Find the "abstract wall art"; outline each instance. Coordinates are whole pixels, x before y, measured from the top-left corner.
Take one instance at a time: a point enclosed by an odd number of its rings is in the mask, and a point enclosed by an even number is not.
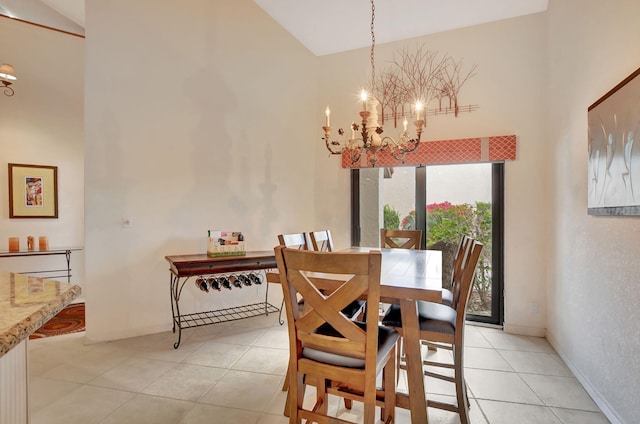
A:
[[[640,69],[638,69],[594,103],[588,109],[588,215],[640,215],[640,139]]]

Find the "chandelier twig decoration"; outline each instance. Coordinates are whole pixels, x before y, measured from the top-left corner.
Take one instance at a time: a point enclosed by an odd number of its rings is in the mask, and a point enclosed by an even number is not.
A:
[[[416,130],[416,138],[410,138],[407,128],[408,121],[404,119],[404,131],[397,140],[387,136],[381,137],[383,130],[379,124],[377,108],[379,101],[374,97],[369,98],[367,91],[363,88],[361,95],[363,110],[359,113],[361,120],[360,126],[354,122],[351,125],[351,138],[344,142],[331,140],[330,111],[328,105],[326,111],[326,124],[323,128],[325,134],[324,139],[328,150],[333,154],[342,154],[345,150],[349,151],[352,164],[358,162],[365,151],[367,159],[371,166],[375,166],[378,159],[378,152],[385,151],[389,153],[397,160],[403,161],[405,154],[413,151],[418,147],[425,121],[422,117],[422,102],[416,102],[416,119],[414,123]],[[374,0],[371,0],[371,37],[372,41],[370,57],[371,63],[371,90],[376,93],[375,62],[374,58],[375,48],[375,34],[374,30],[375,16],[375,7]],[[338,131],[339,136],[344,136],[344,131],[341,127]],[[360,137],[355,136],[360,130]]]
[[[340,141],[331,139],[330,110],[328,106],[325,111],[326,123],[323,127],[325,146],[331,154],[340,155],[348,151],[352,165],[359,162],[364,155],[371,166],[376,167],[379,152],[385,152],[403,164],[405,155],[416,150],[419,145],[426,122],[427,111],[425,105],[434,100],[438,100],[438,108],[431,113],[435,114],[452,112],[457,117],[460,110],[458,103],[459,92],[464,83],[475,74],[475,64],[467,74],[462,75],[462,60],[457,61],[446,55],[440,58],[438,54],[419,47],[414,54],[405,49],[394,55],[393,69],[384,71],[377,79],[375,65],[375,7],[374,0],[371,0],[371,49],[370,53],[371,69],[371,80],[368,86],[369,92],[363,88],[361,92],[362,109],[359,113],[361,124],[351,123],[351,138],[344,140],[345,133],[342,128],[338,128],[338,135],[344,138]],[[380,118],[383,126],[386,120],[392,119],[395,129],[398,125],[398,119],[403,119],[403,130],[397,139],[390,136],[382,136],[383,129],[378,120]],[[415,136],[409,136],[408,119],[414,119]],[[443,102],[448,99],[449,103],[443,112]],[[468,106],[465,110],[472,111],[476,106]],[[377,113],[380,104],[382,113]]]

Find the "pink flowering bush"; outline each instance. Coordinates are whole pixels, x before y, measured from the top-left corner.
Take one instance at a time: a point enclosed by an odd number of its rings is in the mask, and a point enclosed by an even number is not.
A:
[[[491,307],[492,233],[492,206],[490,202],[477,202],[473,205],[468,203],[454,204],[447,201],[439,203],[433,203],[426,205],[427,247],[437,242],[443,242],[453,247],[458,245],[461,234],[466,234],[482,242],[484,246],[478,265],[478,269],[474,283],[474,295],[470,309],[477,313],[487,313]],[[415,211],[412,211],[400,221],[400,228],[407,230],[416,230],[415,219]]]

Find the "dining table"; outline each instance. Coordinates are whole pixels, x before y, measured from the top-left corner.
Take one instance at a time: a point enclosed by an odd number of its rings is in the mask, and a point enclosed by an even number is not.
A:
[[[396,406],[410,410],[412,423],[428,423],[427,410],[427,400],[424,382],[417,301],[442,302],[442,252],[437,250],[392,249],[364,247],[351,247],[341,252],[367,252],[373,250],[380,250],[382,255],[380,286],[380,302],[400,305],[403,329],[405,361],[407,368],[407,392],[396,391]],[[270,270],[266,276],[268,283],[280,283],[279,272]],[[332,289],[333,284],[328,280],[313,278],[320,289]]]

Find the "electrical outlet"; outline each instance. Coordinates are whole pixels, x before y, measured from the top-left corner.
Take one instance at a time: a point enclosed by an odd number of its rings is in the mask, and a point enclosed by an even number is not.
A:
[[[529,305],[530,313],[533,314],[537,314],[538,312],[539,311],[537,302],[530,302],[530,307]]]

